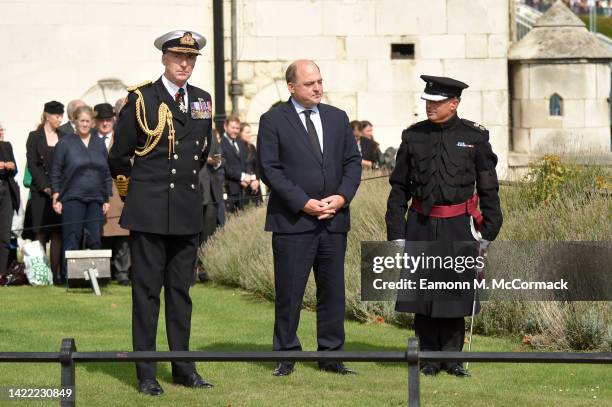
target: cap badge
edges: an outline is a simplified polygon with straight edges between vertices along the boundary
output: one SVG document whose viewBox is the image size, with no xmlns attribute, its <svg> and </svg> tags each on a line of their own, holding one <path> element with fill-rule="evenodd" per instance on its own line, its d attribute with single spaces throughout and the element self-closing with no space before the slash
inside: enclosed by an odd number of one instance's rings
<svg viewBox="0 0 612 407">
<path fill-rule="evenodd" d="M 195 45 L 195 41 L 190 32 L 185 32 L 179 41 L 181 45 L 186 45 L 191 46 Z"/>
</svg>

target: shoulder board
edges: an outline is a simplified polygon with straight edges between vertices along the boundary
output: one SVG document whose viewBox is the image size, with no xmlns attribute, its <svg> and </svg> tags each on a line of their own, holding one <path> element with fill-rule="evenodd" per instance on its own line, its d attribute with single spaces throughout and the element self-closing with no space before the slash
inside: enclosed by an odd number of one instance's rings
<svg viewBox="0 0 612 407">
<path fill-rule="evenodd" d="M 420 127 L 428 123 L 430 121 L 426 120 L 422 120 L 424 121 L 417 122 L 408 127 L 408 129 L 412 129 L 415 128 Z"/>
<path fill-rule="evenodd" d="M 147 80 L 137 85 L 129 87 L 127 89 L 128 92 L 132 92 L 142 87 L 152 84 L 153 83 L 149 80 Z"/>
<path fill-rule="evenodd" d="M 465 119 L 461 119 L 462 123 L 468 127 L 476 130 L 480 132 L 484 133 L 488 131 L 484 126 L 476 122 L 473 122 L 469 120 Z"/>
</svg>

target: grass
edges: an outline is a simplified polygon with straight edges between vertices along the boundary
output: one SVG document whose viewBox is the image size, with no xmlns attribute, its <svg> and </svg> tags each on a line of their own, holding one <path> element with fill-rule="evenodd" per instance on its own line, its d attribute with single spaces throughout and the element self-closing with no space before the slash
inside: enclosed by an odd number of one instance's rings
<svg viewBox="0 0 612 407">
<path fill-rule="evenodd" d="M 532 182 L 524 182 L 518 187 L 501 186 L 500 192 L 504 221 L 498 241 L 609 241 L 612 237 L 612 201 L 609 195 L 585 193 L 593 188 L 612 185 L 612 171 L 610 167 L 572 164 L 573 157 L 557 158 L 550 156 L 546 166 L 534 165 Z M 577 341 L 572 336 L 598 339 L 574 350 L 591 349 L 603 351 L 612 350 L 612 305 L 584 302 L 580 308 L 588 311 L 586 321 L 571 325 L 577 329 L 567 330 L 568 324 L 577 312 L 568 312 L 563 304 L 524 301 L 512 303 L 508 302 L 486 304 L 475 327 L 478 333 L 493 335 L 510 335 L 514 338 L 521 338 L 527 334 L 536 336 L 533 346 L 552 346 L 563 351 L 584 340 Z M 218 231 L 208 242 L 201 259 L 211 278 L 217 283 L 233 287 L 240 287 L 263 299 L 274 301 L 274 284 L 271 242 L 271 234 L 264 231 L 265 207 L 251 209 L 229 219 L 224 228 Z M 411 314 L 396 313 L 392 302 L 361 302 L 360 278 L 361 266 L 360 241 L 386 241 L 385 213 L 390 187 L 387 178 L 363 180 L 351 207 L 351 225 L 345 263 L 347 318 L 363 322 L 382 320 L 406 327 L 411 325 Z M 311 276 L 304 298 L 304 308 L 314 310 L 316 305 L 314 280 Z M 600 320 L 605 321 L 602 329 L 597 328 Z M 363 177 L 372 177 L 378 174 L 365 173 Z M 591 335 L 592 327 L 597 329 L 596 335 Z"/>
<path fill-rule="evenodd" d="M 610 38 L 612 38 L 612 17 L 598 16 L 597 19 L 597 31 L 605 35 Z M 589 23 L 589 16 L 580 16 L 581 20 L 585 23 L 588 29 Z"/>
<path fill-rule="evenodd" d="M 407 405 L 407 369 L 402 364 L 348 363 L 360 373 L 356 376 L 342 377 L 318 371 L 313 364 L 298 363 L 294 374 L 286 378 L 275 378 L 270 375 L 273 365 L 268 363 L 198 363 L 198 371 L 216 385 L 212 390 L 195 391 L 172 385 L 169 363 L 159 364 L 158 377 L 167 394 L 157 399 L 137 394 L 134 366 L 130 363 L 84 363 L 76 365 L 77 404 L 83 406 L 264 406 L 273 405 L 312 406 L 394 406 Z M 112 285 L 105 289 L 102 297 L 97 298 L 87 291 L 67 292 L 58 287 L 20 287 L 0 288 L 2 319 L 0 326 L 0 351 L 57 351 L 62 337 L 74 337 L 79 351 L 118 351 L 131 349 L 131 301 L 129 288 Z M 554 365 L 481 363 L 469 365 L 473 378 L 459 379 L 443 374 L 433 378 L 421 378 L 421 397 L 423 406 L 458 405 L 483 406 L 599 406 L 612 404 L 612 389 L 609 385 L 610 366 L 558 364 Z M 273 306 L 239 290 L 208 285 L 197 285 L 192 288 L 193 308 L 191 350 L 227 351 L 270 350 L 273 324 Z M 392 325 L 346 321 L 347 350 L 403 350 L 411 332 Z M 53 364 L 0 364 L 0 387 L 56 387 L 59 380 L 59 367 Z M 521 343 L 506 339 L 476 336 L 474 346 L 476 351 L 521 351 Z M 309 311 L 302 311 L 300 335 L 305 350 L 315 350 L 315 315 Z M 56 401 L 14 403 L 0 400 L 0 406 L 38 406 L 55 405 Z M 167 350 L 163 316 L 159 322 L 158 350 Z"/>
</svg>

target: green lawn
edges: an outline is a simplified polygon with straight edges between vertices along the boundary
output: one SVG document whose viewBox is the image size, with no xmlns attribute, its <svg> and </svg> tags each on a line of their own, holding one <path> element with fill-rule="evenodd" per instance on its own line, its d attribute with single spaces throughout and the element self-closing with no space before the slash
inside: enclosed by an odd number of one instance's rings
<svg viewBox="0 0 612 407">
<path fill-rule="evenodd" d="M 271 376 L 272 363 L 198 363 L 198 371 L 216 385 L 212 390 L 190 390 L 172 385 L 169 364 L 160 364 L 158 377 L 167 394 L 157 399 L 137 394 L 134 366 L 130 363 L 90 363 L 77 365 L 77 404 L 83 406 L 257 406 L 280 405 L 303 406 L 394 406 L 407 405 L 407 368 L 401 364 L 347 363 L 360 372 L 357 376 L 342 377 L 318 371 L 313 364 L 298 364 L 293 375 L 282 379 Z M 130 288 L 111 285 L 99 299 L 86 290 L 69 293 L 60 288 L 14 287 L 0 289 L 0 351 L 57 351 L 62 337 L 74 337 L 80 351 L 130 350 Z M 461 379 L 442 374 L 434 378 L 421 378 L 421 397 L 423 406 L 467 405 L 472 406 L 600 406 L 612 404 L 611 366 L 572 365 L 500 364 L 483 363 L 470 365 L 473 378 Z M 194 306 L 191 345 L 193 350 L 227 351 L 270 350 L 273 322 L 273 305 L 250 296 L 239 290 L 199 285 L 192 288 Z M 365 324 L 348 321 L 346 350 L 402 350 L 411 332 L 387 324 Z M 0 364 L 0 386 L 55 387 L 59 384 L 59 366 L 49 364 Z M 505 339 L 475 337 L 475 351 L 520 351 L 520 343 Z M 300 334 L 305 350 L 315 350 L 315 314 L 303 310 Z M 57 405 L 56 401 L 33 403 L 0 401 L 1 406 Z M 159 350 L 167 350 L 163 319 L 159 326 Z"/>
<path fill-rule="evenodd" d="M 597 19 L 597 31 L 611 38 L 612 38 L 612 17 L 598 16 Z M 580 16 L 581 20 L 586 24 L 587 28 L 589 27 L 589 19 L 588 15 L 586 16 Z"/>
</svg>

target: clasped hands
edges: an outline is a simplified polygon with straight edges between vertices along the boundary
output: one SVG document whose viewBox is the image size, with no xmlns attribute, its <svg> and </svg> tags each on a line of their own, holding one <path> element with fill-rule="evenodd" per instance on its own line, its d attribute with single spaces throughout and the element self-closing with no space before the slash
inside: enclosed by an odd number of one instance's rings
<svg viewBox="0 0 612 407">
<path fill-rule="evenodd" d="M 302 210 L 306 213 L 312 216 L 317 217 L 318 220 L 322 220 L 326 219 L 333 218 L 336 212 L 345 205 L 346 201 L 344 197 L 340 195 L 331 195 L 331 196 L 324 198 L 320 200 L 314 199 L 309 199 Z"/>
<path fill-rule="evenodd" d="M 14 171 L 16 167 L 15 168 L 15 163 L 11 161 L 3 162 L 5 161 L 0 161 L 0 170 Z"/>
<path fill-rule="evenodd" d="M 57 214 L 62 214 L 63 208 L 62 202 L 58 200 L 59 196 L 59 193 L 53 193 L 52 196 L 52 206 L 54 210 Z M 101 208 L 104 216 L 107 214 L 110 208 L 110 202 L 106 202 L 102 204 Z"/>
</svg>

